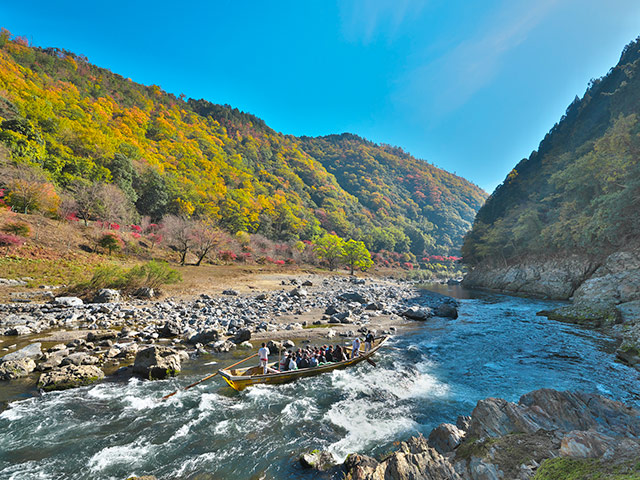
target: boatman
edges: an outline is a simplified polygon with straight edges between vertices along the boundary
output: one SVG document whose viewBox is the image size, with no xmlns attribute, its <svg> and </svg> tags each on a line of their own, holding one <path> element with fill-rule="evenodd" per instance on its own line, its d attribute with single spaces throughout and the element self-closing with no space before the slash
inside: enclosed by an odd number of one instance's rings
<svg viewBox="0 0 640 480">
<path fill-rule="evenodd" d="M 351 358 L 353 358 L 359 356 L 360 345 L 360 341 L 359 337 L 356 337 L 353 341 L 352 345 L 352 349 Z"/>
<path fill-rule="evenodd" d="M 270 352 L 265 343 L 263 341 L 262 346 L 258 351 L 258 354 L 260 362 L 260 366 L 264 367 L 263 368 L 263 373 L 267 375 L 268 361 L 268 356 Z"/>
</svg>

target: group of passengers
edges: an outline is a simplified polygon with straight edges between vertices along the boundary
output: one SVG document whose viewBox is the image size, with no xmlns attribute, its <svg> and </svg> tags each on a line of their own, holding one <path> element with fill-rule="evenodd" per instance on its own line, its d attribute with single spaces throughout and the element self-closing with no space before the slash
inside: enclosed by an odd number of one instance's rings
<svg viewBox="0 0 640 480">
<path fill-rule="evenodd" d="M 341 362 L 358 356 L 361 352 L 361 341 L 357 336 L 353 341 L 351 347 L 344 347 L 338 344 L 334 346 L 330 345 L 314 346 L 306 346 L 303 348 L 298 348 L 295 352 L 291 350 L 285 351 L 280 359 L 277 370 L 268 366 L 268 355 L 271 353 L 264 343 L 258 352 L 260 362 L 260 366 L 264 368 L 264 373 L 274 373 L 316 367 L 324 364 Z M 364 353 L 368 352 L 372 347 L 375 338 L 373 332 L 369 332 L 365 338 L 364 345 L 365 343 Z"/>
</svg>

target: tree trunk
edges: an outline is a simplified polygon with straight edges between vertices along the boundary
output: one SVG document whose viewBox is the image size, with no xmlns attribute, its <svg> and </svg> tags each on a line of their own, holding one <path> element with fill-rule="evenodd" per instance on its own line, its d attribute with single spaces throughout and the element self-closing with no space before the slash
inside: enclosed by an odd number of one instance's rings
<svg viewBox="0 0 640 480">
<path fill-rule="evenodd" d="M 187 252 L 188 254 L 188 249 L 184 249 L 181 253 L 181 261 L 180 263 L 183 267 L 185 264 L 186 258 Z"/>
</svg>

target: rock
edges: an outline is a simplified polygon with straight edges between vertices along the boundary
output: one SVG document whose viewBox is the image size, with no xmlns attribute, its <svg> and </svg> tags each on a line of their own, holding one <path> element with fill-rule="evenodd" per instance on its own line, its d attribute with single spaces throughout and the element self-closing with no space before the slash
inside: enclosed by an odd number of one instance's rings
<svg viewBox="0 0 640 480">
<path fill-rule="evenodd" d="M 4 333 L 4 335 L 9 336 L 29 335 L 33 333 L 33 332 L 30 328 L 23 325 L 18 325 L 14 327 L 9 329 L 7 329 Z"/>
<path fill-rule="evenodd" d="M 384 310 L 384 306 L 385 305 L 380 302 L 370 302 L 372 303 L 368 303 L 365 307 L 365 310 L 374 311 L 379 311 Z"/>
<path fill-rule="evenodd" d="M 224 353 L 236 349 L 236 344 L 228 340 L 219 340 L 213 344 L 212 347 L 213 351 L 217 353 Z"/>
<path fill-rule="evenodd" d="M 140 299 L 152 299 L 156 297 L 156 293 L 157 293 L 153 288 L 147 287 L 141 287 L 134 292 L 133 296 Z"/>
<path fill-rule="evenodd" d="M 169 376 L 175 376 L 181 371 L 181 362 L 180 355 L 174 350 L 168 347 L 152 346 L 141 350 L 136 354 L 133 370 L 134 373 L 150 380 L 163 379 Z"/>
<path fill-rule="evenodd" d="M 20 359 L 4 361 L 0 364 L 0 380 L 11 380 L 24 377 L 34 371 L 36 367 L 36 364 L 33 359 L 25 357 Z"/>
<path fill-rule="evenodd" d="M 274 341 L 275 340 L 270 340 L 267 344 L 267 348 L 268 348 L 271 354 L 272 354 L 276 353 L 285 349 L 284 345 L 280 342 Z"/>
<path fill-rule="evenodd" d="M 446 423 L 444 423 L 433 429 L 427 440 L 429 445 L 434 448 L 441 454 L 445 454 L 451 452 L 460 445 L 465 436 L 465 432 L 454 425 Z"/>
<path fill-rule="evenodd" d="M 76 306 L 80 306 L 84 303 L 80 298 L 76 297 L 56 297 L 52 302 L 53 304 L 70 307 Z"/>
<path fill-rule="evenodd" d="M 442 303 L 436 308 L 435 312 L 435 316 L 447 318 L 458 319 L 458 312 L 456 308 L 448 303 Z"/>
<path fill-rule="evenodd" d="M 221 334 L 217 329 L 206 329 L 208 330 L 203 330 L 192 336 L 187 341 L 192 344 L 200 343 L 204 344 L 216 341 L 220 338 Z"/>
<path fill-rule="evenodd" d="M 335 331 L 330 329 L 327 333 L 326 337 L 330 339 L 335 337 L 336 336 L 336 332 Z"/>
<path fill-rule="evenodd" d="M 66 349 L 54 351 L 46 354 L 44 360 L 37 364 L 37 370 L 42 372 L 54 369 L 61 366 L 62 362 L 65 357 L 69 355 L 69 351 L 70 350 Z"/>
<path fill-rule="evenodd" d="M 0 363 L 11 361 L 21 360 L 26 359 L 31 359 L 35 361 L 39 360 L 43 356 L 41 349 L 41 343 L 36 342 L 14 352 L 8 354 L 1 358 L 0 359 Z"/>
<path fill-rule="evenodd" d="M 352 480 L 416 480 L 420 479 L 437 480 L 462 480 L 449 461 L 428 445 L 423 436 L 411 437 L 407 442 L 401 442 L 399 449 L 391 454 L 383 462 L 378 462 L 372 458 L 355 454 L 348 457 L 343 466 L 346 471 L 346 476 Z"/>
<path fill-rule="evenodd" d="M 341 294 L 337 297 L 337 299 L 342 301 L 349 302 L 354 302 L 362 304 L 367 304 L 368 300 L 361 294 L 357 292 L 346 292 Z"/>
<path fill-rule="evenodd" d="M 585 325 L 596 328 L 604 326 L 610 326 L 621 322 L 622 318 L 620 313 L 613 304 L 577 303 L 576 304 L 568 305 L 552 310 L 547 310 L 536 313 L 538 315 L 545 316 L 552 320 L 554 320 Z"/>
<path fill-rule="evenodd" d="M 164 338 L 168 338 L 178 336 L 182 333 L 182 329 L 179 323 L 175 320 L 167 321 L 159 331 L 160 336 Z"/>
<path fill-rule="evenodd" d="M 74 365 L 78 366 L 83 365 L 94 365 L 98 363 L 98 359 L 84 352 L 77 352 L 69 355 L 63 358 L 61 362 L 62 366 L 70 365 Z"/>
<path fill-rule="evenodd" d="M 244 341 L 236 345 L 238 349 L 243 349 L 248 350 L 253 349 L 253 345 L 249 342 L 248 341 Z"/>
<path fill-rule="evenodd" d="M 249 341 L 251 338 L 251 330 L 247 329 L 248 328 L 245 328 L 238 330 L 234 336 L 231 339 L 234 343 L 239 344 L 243 342 Z"/>
<path fill-rule="evenodd" d="M 93 331 L 87 334 L 87 342 L 98 342 L 117 338 L 119 332 L 112 330 L 108 330 L 106 331 Z"/>
<path fill-rule="evenodd" d="M 295 343 L 294 342 L 290 340 L 287 340 L 283 342 L 283 347 L 290 349 L 295 347 Z"/>
<path fill-rule="evenodd" d="M 53 370 L 49 372 L 42 373 L 38 382 L 38 387 L 46 391 L 58 390 L 62 390 L 91 384 L 104 378 L 104 372 L 99 368 L 93 365 L 84 365 L 80 366 L 72 365 L 68 365 L 58 370 Z"/>
<path fill-rule="evenodd" d="M 476 267 L 463 279 L 463 285 L 469 288 L 483 288 L 512 293 L 526 294 L 555 299 L 565 300 L 570 298 L 577 286 L 589 278 L 598 265 L 594 260 L 578 255 L 572 255 L 559 258 L 541 257 L 537 258 L 531 257 L 525 262 L 506 266 L 484 264 Z"/>
<path fill-rule="evenodd" d="M 302 283 L 302 286 L 308 287 L 313 286 L 313 282 L 309 280 L 307 280 Z"/>
<path fill-rule="evenodd" d="M 301 455 L 300 460 L 301 465 L 305 468 L 309 468 L 321 471 L 326 471 L 333 467 L 337 463 L 333 457 L 330 452 L 324 451 L 314 450 L 312 451 Z"/>
<path fill-rule="evenodd" d="M 329 315 L 333 315 L 339 313 L 339 311 L 335 306 L 331 305 L 325 309 L 324 314 Z"/>
<path fill-rule="evenodd" d="M 459 415 L 456 420 L 456 425 L 459 429 L 464 431 L 464 432 L 468 431 L 470 426 L 471 420 L 471 416 L 461 415 Z"/>
<path fill-rule="evenodd" d="M 401 315 L 414 320 L 424 321 L 432 317 L 432 312 L 430 308 L 426 307 L 412 306 L 403 312 Z"/>
<path fill-rule="evenodd" d="M 223 290 L 222 293 L 224 295 L 233 296 L 237 296 L 238 294 L 239 293 L 235 290 L 231 289 L 225 289 L 227 290 Z"/>
<path fill-rule="evenodd" d="M 93 299 L 93 303 L 114 303 L 120 301 L 121 296 L 119 291 L 114 289 L 104 288 L 99 290 L 96 294 Z"/>
<path fill-rule="evenodd" d="M 295 287 L 289 294 L 290 296 L 295 297 L 307 297 L 309 292 L 305 289 L 300 287 Z"/>
</svg>

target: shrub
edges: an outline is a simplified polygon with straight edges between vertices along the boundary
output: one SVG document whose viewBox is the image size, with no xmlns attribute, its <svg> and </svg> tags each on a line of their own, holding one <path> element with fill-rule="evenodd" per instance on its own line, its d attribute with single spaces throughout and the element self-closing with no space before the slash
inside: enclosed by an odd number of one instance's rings
<svg viewBox="0 0 640 480">
<path fill-rule="evenodd" d="M 146 264 L 133 267 L 128 269 L 114 265 L 100 266 L 95 269 L 92 278 L 87 282 L 81 283 L 71 288 L 71 292 L 82 294 L 87 296 L 92 293 L 104 288 L 112 288 L 121 290 L 125 294 L 131 294 L 144 287 L 157 289 L 163 285 L 176 283 L 182 280 L 180 273 L 170 267 L 166 262 L 151 261 Z"/>
<path fill-rule="evenodd" d="M 121 238 L 117 235 L 113 233 L 106 233 L 100 237 L 98 241 L 98 245 L 103 249 L 108 250 L 108 254 L 111 255 L 113 251 L 117 251 L 123 248 L 124 244 Z"/>
<path fill-rule="evenodd" d="M 0 233 L 0 247 L 5 247 L 5 253 L 7 253 L 10 247 L 16 246 L 20 246 L 25 243 L 23 238 L 13 235 Z"/>
<path fill-rule="evenodd" d="M 27 224 L 20 222 L 11 222 L 4 225 L 1 230 L 5 233 L 13 235 L 25 237 L 29 236 L 30 232 L 30 228 Z"/>
</svg>

